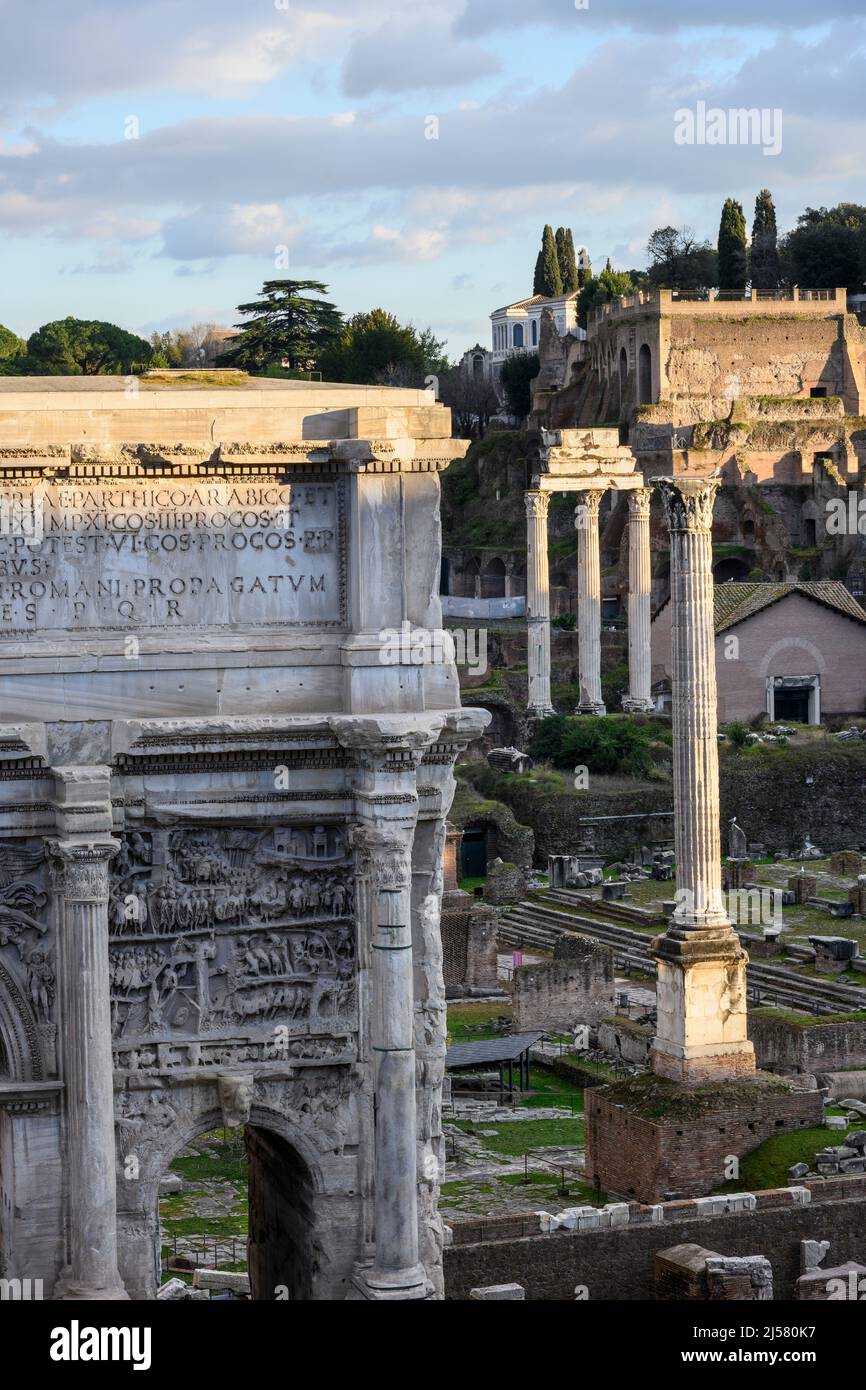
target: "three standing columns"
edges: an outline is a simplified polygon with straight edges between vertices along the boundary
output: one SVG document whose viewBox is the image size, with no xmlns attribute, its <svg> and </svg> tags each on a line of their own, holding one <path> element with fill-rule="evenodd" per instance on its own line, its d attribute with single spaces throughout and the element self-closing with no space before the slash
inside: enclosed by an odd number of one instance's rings
<svg viewBox="0 0 866 1390">
<path fill-rule="evenodd" d="M 578 534 L 578 634 L 580 698 L 577 713 L 602 716 L 606 714 L 601 685 L 601 583 L 599 520 L 600 505 L 605 489 L 592 489 L 576 493 L 575 524 Z"/>
<path fill-rule="evenodd" d="M 543 718 L 554 713 L 551 697 L 551 651 L 548 534 L 549 493 L 533 490 L 525 493 L 527 524 L 527 612 L 528 638 L 528 711 L 533 716 Z"/>
<path fill-rule="evenodd" d="M 55 839 L 47 841 L 62 954 L 62 1041 L 67 1135 L 68 1205 L 68 1264 L 61 1277 L 61 1298 L 68 1300 L 122 1300 L 128 1297 L 118 1273 L 117 1254 L 113 1069 L 109 977 L 109 862 L 120 846 L 108 834 L 84 838 Z"/>
<path fill-rule="evenodd" d="M 578 532 L 578 632 L 580 695 L 578 714 L 605 715 L 601 681 L 601 580 L 599 520 L 601 500 L 607 488 L 590 488 L 576 492 L 575 525 Z M 525 492 L 527 532 L 528 712 L 541 719 L 554 712 L 551 697 L 551 646 L 548 529 L 549 493 L 536 489 Z M 651 617 L 650 488 L 628 490 L 629 522 L 629 693 L 623 700 L 623 709 L 629 712 L 654 710 L 651 694 Z"/>
<path fill-rule="evenodd" d="M 725 1081 L 755 1072 L 754 1048 L 747 1038 L 746 997 L 746 956 L 726 911 L 722 896 L 715 652 L 711 528 L 717 480 L 692 477 L 658 479 L 671 537 L 673 767 L 677 881 L 676 905 L 669 930 L 652 946 L 658 962 L 658 1032 L 653 1045 L 651 1068 L 659 1075 L 684 1082 Z"/>
<path fill-rule="evenodd" d="M 651 566 L 650 543 L 650 508 L 651 488 L 638 488 L 627 492 L 629 513 L 628 622 L 629 662 L 629 694 L 621 701 L 626 712 L 652 712 L 654 708 L 651 692 Z"/>
</svg>

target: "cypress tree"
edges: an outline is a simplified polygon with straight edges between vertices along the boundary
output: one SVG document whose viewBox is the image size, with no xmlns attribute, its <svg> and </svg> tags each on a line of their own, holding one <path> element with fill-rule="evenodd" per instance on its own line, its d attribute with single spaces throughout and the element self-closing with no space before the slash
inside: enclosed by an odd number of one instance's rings
<svg viewBox="0 0 866 1390">
<path fill-rule="evenodd" d="M 779 287 L 781 276 L 776 215 L 772 194 L 769 190 L 763 189 L 756 199 L 751 252 L 751 279 L 754 289 L 773 290 Z"/>
<path fill-rule="evenodd" d="M 719 268 L 719 286 L 720 290 L 744 292 L 748 274 L 748 264 L 745 217 L 741 204 L 730 197 L 724 204 L 721 217 L 718 244 Z"/>
<path fill-rule="evenodd" d="M 543 252 L 539 251 L 535 264 L 533 283 L 533 295 L 545 294 L 543 286 Z"/>
<path fill-rule="evenodd" d="M 540 288 L 534 292 L 550 297 L 560 295 L 563 291 L 555 238 L 551 226 L 546 224 L 543 234 L 540 273 Z"/>
<path fill-rule="evenodd" d="M 571 229 L 559 228 L 556 233 L 556 242 L 559 267 L 563 293 L 571 293 L 579 288 L 578 271 L 573 236 Z"/>
</svg>

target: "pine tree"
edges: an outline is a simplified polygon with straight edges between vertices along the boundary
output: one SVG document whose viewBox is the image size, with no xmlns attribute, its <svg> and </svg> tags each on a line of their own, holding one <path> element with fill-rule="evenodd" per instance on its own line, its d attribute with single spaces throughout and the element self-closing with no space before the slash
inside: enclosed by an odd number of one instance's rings
<svg viewBox="0 0 866 1390">
<path fill-rule="evenodd" d="M 745 218 L 742 205 L 730 197 L 724 204 L 721 218 L 718 244 L 719 266 L 719 288 L 724 291 L 744 292 L 748 275 L 748 262 Z"/>
<path fill-rule="evenodd" d="M 579 288 L 578 272 L 572 230 L 560 227 L 556 233 L 556 239 L 557 255 L 562 285 L 562 292 L 568 294 Z"/>
<path fill-rule="evenodd" d="M 763 189 L 756 200 L 751 252 L 751 277 L 753 288 L 763 290 L 774 290 L 779 288 L 781 276 L 776 215 L 772 194 L 769 190 Z"/>
<path fill-rule="evenodd" d="M 543 252 L 539 250 L 535 265 L 533 283 L 533 295 L 540 295 L 545 293 L 543 286 Z"/>
<path fill-rule="evenodd" d="M 551 225 L 546 225 L 544 229 L 542 243 L 540 273 L 540 288 L 534 291 L 548 297 L 559 296 L 562 292 L 562 282 L 558 260 L 556 243 Z"/>
</svg>

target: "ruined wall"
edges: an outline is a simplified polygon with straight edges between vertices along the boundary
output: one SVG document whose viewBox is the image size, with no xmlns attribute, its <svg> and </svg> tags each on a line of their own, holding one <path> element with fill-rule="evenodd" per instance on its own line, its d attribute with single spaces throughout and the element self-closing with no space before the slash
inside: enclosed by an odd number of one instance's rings
<svg viewBox="0 0 866 1390">
<path fill-rule="evenodd" d="M 492 989 L 497 987 L 496 914 L 494 910 L 469 898 L 463 904 L 455 904 L 453 895 L 447 895 L 443 905 L 441 924 L 444 974 L 446 989 L 455 997 L 460 991 L 472 988 Z"/>
<path fill-rule="evenodd" d="M 799 396 L 819 385 L 826 387 L 828 396 L 841 396 L 846 385 L 838 318 L 827 318 L 743 313 L 738 316 L 720 316 L 714 304 L 715 314 L 672 314 L 670 321 L 670 350 L 666 369 L 672 394 L 707 396 L 730 394 L 732 379 L 738 384 L 736 394 L 744 396 Z"/>
<path fill-rule="evenodd" d="M 693 1202 L 666 1203 L 660 1210 L 662 1220 L 654 1220 L 650 1209 L 630 1205 L 628 1225 L 616 1228 L 538 1234 L 538 1216 L 453 1221 L 454 1242 L 445 1252 L 446 1298 L 465 1300 L 473 1287 L 514 1281 L 523 1285 L 530 1301 L 573 1301 L 575 1286 L 586 1286 L 591 1303 L 601 1300 L 641 1301 L 655 1299 L 654 1258 L 657 1251 L 690 1241 L 729 1256 L 764 1254 L 773 1266 L 775 1300 L 791 1299 L 800 1270 L 800 1240 L 830 1240 L 830 1263 L 864 1259 L 866 1251 L 866 1179 L 855 1177 L 812 1185 L 809 1205 L 794 1204 L 790 1188 L 757 1194 L 756 1209 L 708 1217 L 699 1215 Z"/>
<path fill-rule="evenodd" d="M 613 1002 L 614 969 L 612 951 L 598 943 L 576 937 L 568 943 L 570 949 L 565 957 L 519 967 L 513 975 L 513 1011 L 515 1032 L 524 1032 L 539 1028 L 554 1032 L 569 1032 L 579 1024 L 595 1025 L 610 1015 Z"/>
<path fill-rule="evenodd" d="M 609 1099 L 606 1089 L 595 1089 L 586 1096 L 587 1172 L 591 1180 L 601 1173 L 608 1189 L 645 1202 L 659 1202 L 666 1193 L 679 1192 L 686 1196 L 701 1196 L 721 1185 L 726 1180 L 726 1163 L 731 1154 L 742 1158 L 775 1133 L 821 1123 L 823 1113 L 820 1095 L 815 1091 L 784 1093 L 742 1088 L 740 1095 L 732 1085 L 730 1102 L 706 1114 L 699 1109 L 676 1118 L 649 1119 Z"/>
<path fill-rule="evenodd" d="M 756 1061 L 759 1068 L 784 1074 L 825 1072 L 866 1066 L 866 1020 L 844 1021 L 823 1024 L 801 1023 L 770 1010 L 751 1009 L 749 1013 L 748 1035 L 755 1045 Z"/>
</svg>

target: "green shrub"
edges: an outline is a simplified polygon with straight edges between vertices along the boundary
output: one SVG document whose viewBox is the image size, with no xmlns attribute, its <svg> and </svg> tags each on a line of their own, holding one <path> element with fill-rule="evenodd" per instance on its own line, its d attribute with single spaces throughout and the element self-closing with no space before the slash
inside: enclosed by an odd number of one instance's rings
<svg viewBox="0 0 866 1390">
<path fill-rule="evenodd" d="M 544 720 L 539 726 L 529 750 L 534 761 L 547 761 L 559 768 L 571 768 L 582 766 L 597 774 L 619 774 L 640 777 L 653 773 L 653 761 L 650 747 L 651 733 L 649 726 L 637 724 L 629 718 L 612 716 L 597 718 L 589 716 L 572 717 L 557 715 Z"/>
</svg>

